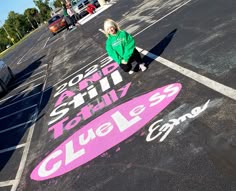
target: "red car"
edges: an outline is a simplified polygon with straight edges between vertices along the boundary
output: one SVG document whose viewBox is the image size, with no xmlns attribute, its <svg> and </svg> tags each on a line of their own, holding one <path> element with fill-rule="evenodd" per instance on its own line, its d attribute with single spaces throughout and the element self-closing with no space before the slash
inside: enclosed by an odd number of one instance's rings
<svg viewBox="0 0 236 191">
<path fill-rule="evenodd" d="M 51 33 L 54 35 L 63 29 L 67 27 L 67 25 L 66 20 L 62 17 L 58 15 L 56 15 L 52 17 L 48 22 L 48 27 Z"/>
</svg>

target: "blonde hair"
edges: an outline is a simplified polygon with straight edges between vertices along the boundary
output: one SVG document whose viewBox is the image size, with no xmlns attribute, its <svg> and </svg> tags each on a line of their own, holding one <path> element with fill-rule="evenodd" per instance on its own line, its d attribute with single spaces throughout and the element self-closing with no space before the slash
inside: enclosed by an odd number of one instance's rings
<svg viewBox="0 0 236 191">
<path fill-rule="evenodd" d="M 120 28 L 118 24 L 119 23 L 117 23 L 113 20 L 108 18 L 108 20 L 107 18 L 104 22 L 104 32 L 107 37 L 108 35 L 107 29 L 109 26 L 113 26 L 114 27 L 116 31 L 120 30 Z"/>
</svg>

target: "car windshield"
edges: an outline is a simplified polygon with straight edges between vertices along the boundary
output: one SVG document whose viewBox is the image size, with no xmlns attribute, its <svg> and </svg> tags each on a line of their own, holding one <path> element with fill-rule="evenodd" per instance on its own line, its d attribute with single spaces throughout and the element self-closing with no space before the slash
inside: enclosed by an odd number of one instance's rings
<svg viewBox="0 0 236 191">
<path fill-rule="evenodd" d="M 53 17 L 48 21 L 48 23 L 49 25 L 55 21 L 61 18 L 59 17 L 61 16 L 57 15 Z"/>
<path fill-rule="evenodd" d="M 72 0 L 71 2 L 72 6 L 76 5 L 78 1 L 76 0 Z"/>
</svg>

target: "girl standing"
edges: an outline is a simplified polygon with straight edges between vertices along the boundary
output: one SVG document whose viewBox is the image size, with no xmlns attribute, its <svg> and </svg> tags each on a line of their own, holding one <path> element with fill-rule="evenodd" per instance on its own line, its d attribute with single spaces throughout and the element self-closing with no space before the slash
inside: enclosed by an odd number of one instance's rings
<svg viewBox="0 0 236 191">
<path fill-rule="evenodd" d="M 76 20 L 75 13 L 71 6 L 67 7 L 67 12 L 70 17 L 70 19 L 72 23 L 73 26 L 75 26 L 77 21 Z"/>
</svg>

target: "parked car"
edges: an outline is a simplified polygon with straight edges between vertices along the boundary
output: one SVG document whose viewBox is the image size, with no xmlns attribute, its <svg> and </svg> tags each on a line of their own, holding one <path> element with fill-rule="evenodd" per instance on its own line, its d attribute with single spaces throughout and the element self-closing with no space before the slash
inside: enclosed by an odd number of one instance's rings
<svg viewBox="0 0 236 191">
<path fill-rule="evenodd" d="M 8 91 L 8 85 L 10 81 L 14 79 L 14 75 L 12 71 L 9 66 L 6 65 L 4 61 L 0 60 L 0 93 L 3 94 L 7 93 Z"/>
<path fill-rule="evenodd" d="M 67 23 L 63 16 L 56 15 L 54 16 L 49 20 L 48 21 L 48 27 L 50 31 L 53 35 L 57 34 L 57 33 L 67 27 Z"/>
<path fill-rule="evenodd" d="M 71 3 L 73 10 L 76 12 L 77 16 L 79 19 L 82 18 L 88 14 L 88 12 L 86 10 L 88 4 L 93 4 L 96 8 L 100 6 L 99 2 L 97 1 L 99 0 L 72 0 Z"/>
</svg>

